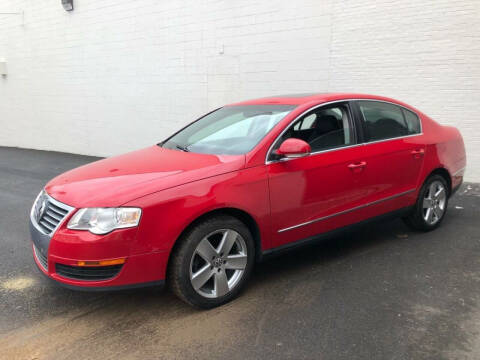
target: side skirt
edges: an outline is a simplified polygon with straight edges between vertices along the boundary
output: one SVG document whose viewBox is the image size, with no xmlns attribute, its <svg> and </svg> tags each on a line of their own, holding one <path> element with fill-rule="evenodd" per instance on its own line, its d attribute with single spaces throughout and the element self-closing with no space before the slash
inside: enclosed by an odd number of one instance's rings
<svg viewBox="0 0 480 360">
<path fill-rule="evenodd" d="M 271 249 L 263 251 L 258 261 L 262 262 L 269 259 L 283 254 L 291 250 L 304 246 L 315 244 L 330 239 L 347 232 L 353 231 L 367 224 L 373 223 L 378 221 L 400 217 L 406 215 L 413 210 L 414 206 L 405 207 L 398 210 L 367 219 L 347 226 L 335 229 L 325 233 L 320 234 L 290 243 Z"/>
</svg>

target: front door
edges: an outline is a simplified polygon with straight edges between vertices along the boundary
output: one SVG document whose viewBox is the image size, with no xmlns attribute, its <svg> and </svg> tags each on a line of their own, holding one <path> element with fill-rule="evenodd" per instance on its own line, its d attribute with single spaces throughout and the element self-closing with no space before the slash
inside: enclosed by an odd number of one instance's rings
<svg viewBox="0 0 480 360">
<path fill-rule="evenodd" d="M 349 104 L 344 102 L 322 106 L 312 109 L 292 124 L 275 143 L 272 153 L 286 138 L 299 138 L 309 143 L 312 149 L 310 156 L 294 159 L 276 159 L 274 154 L 270 154 L 268 166 L 273 242 L 274 247 L 285 245 L 347 224 L 353 220 L 344 212 L 359 204 L 364 196 L 356 185 L 361 180 L 363 171 L 360 149 L 363 145 L 357 145 Z"/>
</svg>

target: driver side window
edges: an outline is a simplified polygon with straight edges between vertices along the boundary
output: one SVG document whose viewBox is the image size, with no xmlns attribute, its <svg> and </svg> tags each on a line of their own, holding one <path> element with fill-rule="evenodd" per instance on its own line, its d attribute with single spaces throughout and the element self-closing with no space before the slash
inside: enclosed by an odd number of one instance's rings
<svg viewBox="0 0 480 360">
<path fill-rule="evenodd" d="M 280 146 L 282 142 L 289 138 L 296 138 L 306 141 L 311 147 L 311 153 L 337 148 L 354 144 L 354 139 L 348 107 L 346 103 L 340 103 L 311 110 L 296 121 L 289 128 L 277 141 L 274 147 L 274 151 Z"/>
</svg>

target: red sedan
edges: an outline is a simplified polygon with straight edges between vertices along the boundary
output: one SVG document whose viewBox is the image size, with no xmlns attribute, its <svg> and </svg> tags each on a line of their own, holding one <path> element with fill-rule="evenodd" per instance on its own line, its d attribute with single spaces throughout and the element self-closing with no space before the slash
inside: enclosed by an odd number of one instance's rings
<svg viewBox="0 0 480 360">
<path fill-rule="evenodd" d="M 463 139 L 456 128 L 440 125 L 417 109 L 390 98 L 355 94 L 301 94 L 252 100 L 222 107 L 207 114 L 155 146 L 95 162 L 67 172 L 51 180 L 37 198 L 32 208 L 30 224 L 35 262 L 45 275 L 70 288 L 91 290 L 116 289 L 168 283 L 181 299 L 195 306 L 206 308 L 217 306 L 234 298 L 245 285 L 255 263 L 272 254 L 327 237 L 353 225 L 388 216 L 402 216 L 408 225 L 418 230 L 429 231 L 439 226 L 446 213 L 449 198 L 462 183 L 466 162 Z"/>
</svg>

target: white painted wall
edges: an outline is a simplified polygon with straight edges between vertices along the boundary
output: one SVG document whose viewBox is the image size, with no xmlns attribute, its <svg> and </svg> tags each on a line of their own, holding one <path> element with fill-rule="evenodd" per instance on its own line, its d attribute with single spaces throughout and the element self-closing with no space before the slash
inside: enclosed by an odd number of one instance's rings
<svg viewBox="0 0 480 360">
<path fill-rule="evenodd" d="M 244 0 L 75 0 L 75 10 L 70 13 L 64 11 L 59 0 L 0 0 L 0 12 L 25 11 L 24 26 L 20 15 L 0 15 L 0 57 L 7 60 L 8 75 L 0 78 L 0 145 L 52 150 L 106 156 L 149 145 L 161 140 L 174 130 L 216 106 L 245 99 L 283 93 L 348 91 L 372 93 L 394 97 L 416 106 L 442 123 L 455 125 L 460 128 L 467 144 L 468 158 L 467 180 L 480 181 L 480 24 L 480 1 L 476 0 L 287 0 L 272 1 Z"/>
</svg>

